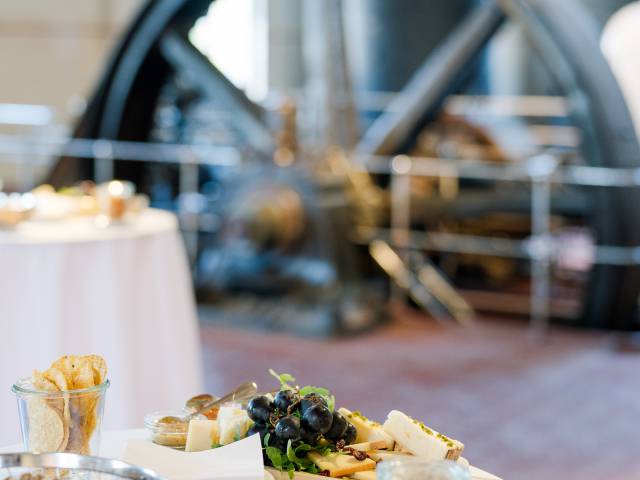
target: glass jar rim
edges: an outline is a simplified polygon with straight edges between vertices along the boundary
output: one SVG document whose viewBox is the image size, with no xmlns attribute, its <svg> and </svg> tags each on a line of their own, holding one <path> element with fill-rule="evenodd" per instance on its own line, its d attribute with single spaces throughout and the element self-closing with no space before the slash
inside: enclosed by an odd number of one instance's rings
<svg viewBox="0 0 640 480">
<path fill-rule="evenodd" d="M 396 458 L 390 459 L 380 463 L 379 465 L 383 465 L 387 468 L 410 465 L 418 467 L 424 465 L 432 465 L 435 461 L 410 455 L 402 455 L 402 458 Z"/>
<path fill-rule="evenodd" d="M 158 423 L 158 420 L 167 416 L 186 416 L 191 414 L 184 409 L 182 410 L 169 410 L 157 411 L 146 414 L 144 418 L 144 427 L 156 433 L 178 434 L 187 433 L 189 422 L 172 424 L 166 423 Z M 200 420 L 205 420 L 209 419 L 204 415 L 200 414 L 193 417 L 193 419 Z"/>
<path fill-rule="evenodd" d="M 388 475 L 392 473 L 399 474 L 403 473 L 412 475 L 416 473 L 420 473 L 424 471 L 426 473 L 440 465 L 448 464 L 452 468 L 457 469 L 468 474 L 468 468 L 467 468 L 455 461 L 447 459 L 433 461 L 418 457 L 412 457 L 407 455 L 406 458 L 393 459 L 378 463 L 376 470 L 383 475 Z M 466 478 L 471 478 L 467 476 Z"/>
<path fill-rule="evenodd" d="M 30 377 L 25 377 L 15 382 L 11 387 L 11 391 L 17 395 L 29 395 L 47 397 L 49 398 L 54 397 L 62 397 L 70 395 L 79 395 L 98 392 L 104 392 L 110 385 L 110 380 L 107 379 L 102 383 L 96 386 L 80 389 L 48 392 L 50 391 L 37 390 L 33 387 L 30 388 L 26 385 L 32 385 L 32 381 Z"/>
</svg>

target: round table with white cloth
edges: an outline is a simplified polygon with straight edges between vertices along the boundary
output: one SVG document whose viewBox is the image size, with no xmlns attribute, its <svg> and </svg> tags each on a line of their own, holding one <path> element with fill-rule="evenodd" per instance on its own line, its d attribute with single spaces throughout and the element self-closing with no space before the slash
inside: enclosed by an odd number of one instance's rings
<svg viewBox="0 0 640 480">
<path fill-rule="evenodd" d="M 188 398 L 202 391 L 202 370 L 197 315 L 186 254 L 174 214 L 150 208 L 128 222 L 100 228 L 91 217 L 48 222 L 24 222 L 12 231 L 0 231 L 0 423 L 0 442 L 6 443 L 20 440 L 16 399 L 10 389 L 15 379 L 30 376 L 33 369 L 45 370 L 58 357 L 67 354 L 99 354 L 107 360 L 111 385 L 106 399 L 104 429 L 141 427 L 144 414 L 156 410 L 177 408 Z"/>
</svg>

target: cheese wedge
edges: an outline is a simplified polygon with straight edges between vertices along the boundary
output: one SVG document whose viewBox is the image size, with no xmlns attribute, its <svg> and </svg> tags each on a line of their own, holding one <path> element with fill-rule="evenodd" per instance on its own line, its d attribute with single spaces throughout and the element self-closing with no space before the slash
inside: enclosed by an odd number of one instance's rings
<svg viewBox="0 0 640 480">
<path fill-rule="evenodd" d="M 247 431 L 251 424 L 246 412 L 244 409 L 234 406 L 224 406 L 219 409 L 217 420 L 219 436 L 219 445 L 226 445 L 246 437 Z"/>
<path fill-rule="evenodd" d="M 380 424 L 367 418 L 358 412 L 352 412 L 345 408 L 340 408 L 338 411 L 351 423 L 353 424 L 357 431 L 357 434 L 355 442 L 360 443 L 383 440 L 386 444 L 386 448 L 390 450 L 394 448 L 394 439 L 386 432 L 384 430 Z"/>
<path fill-rule="evenodd" d="M 324 456 L 317 452 L 310 452 L 307 457 L 316 464 L 320 470 L 325 470 L 329 471 L 329 476 L 334 477 L 340 477 L 349 475 L 358 472 L 369 470 L 374 470 L 376 466 L 376 462 L 368 458 L 362 460 L 358 460 L 354 457 L 350 455 L 340 454 L 331 454 Z"/>
<path fill-rule="evenodd" d="M 218 443 L 217 434 L 217 422 L 212 420 L 208 420 L 192 419 L 189 423 L 185 451 L 188 452 L 196 452 L 211 449 L 214 444 Z"/>
<path fill-rule="evenodd" d="M 456 461 L 460 456 L 463 450 L 464 446 L 461 442 L 449 438 L 427 427 L 423 423 L 409 417 L 400 411 L 392 410 L 388 415 L 387 421 L 383 425 L 384 431 L 391 435 L 398 444 L 404 449 L 417 456 L 425 459 L 429 461 L 446 459 Z"/>
<path fill-rule="evenodd" d="M 370 458 L 377 462 L 389 460 L 400 459 L 406 458 L 411 455 L 408 453 L 391 451 L 383 450 L 375 450 L 367 452 Z"/>
<path fill-rule="evenodd" d="M 370 471 L 357 472 L 351 475 L 350 477 L 356 480 L 377 480 L 377 475 L 375 470 L 368 470 Z"/>
<path fill-rule="evenodd" d="M 386 448 L 387 444 L 384 440 L 380 440 L 376 441 L 372 441 L 361 443 L 354 444 L 346 446 L 356 450 L 366 452 L 373 450 L 383 449 Z"/>
</svg>

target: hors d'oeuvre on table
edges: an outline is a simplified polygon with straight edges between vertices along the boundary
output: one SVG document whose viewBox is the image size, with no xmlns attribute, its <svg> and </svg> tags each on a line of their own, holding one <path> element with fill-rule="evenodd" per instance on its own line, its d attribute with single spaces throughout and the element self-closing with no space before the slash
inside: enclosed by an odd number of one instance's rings
<svg viewBox="0 0 640 480">
<path fill-rule="evenodd" d="M 358 480 L 375 480 L 377 463 L 399 458 L 418 457 L 427 461 L 450 460 L 469 466 L 460 456 L 464 448 L 463 443 L 450 438 L 397 410 L 390 411 L 385 422 L 381 424 L 365 417 L 362 413 L 344 408 L 336 408 L 334 396 L 325 388 L 295 385 L 295 378 L 287 374 L 279 375 L 271 371 L 280 383 L 280 388 L 273 394 L 258 395 L 250 400 L 245 410 L 235 406 L 223 406 L 217 413 L 217 418 L 192 420 L 187 433 L 186 451 L 199 451 L 227 444 L 256 433 L 260 436 L 265 464 L 277 478 L 311 479 L 320 477 L 351 478 Z"/>
</svg>

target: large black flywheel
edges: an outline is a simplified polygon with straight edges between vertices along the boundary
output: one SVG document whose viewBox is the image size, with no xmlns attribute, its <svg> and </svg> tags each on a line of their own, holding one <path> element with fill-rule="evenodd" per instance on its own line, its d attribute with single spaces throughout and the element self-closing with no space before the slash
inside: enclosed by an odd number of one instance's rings
<svg viewBox="0 0 640 480">
<path fill-rule="evenodd" d="M 360 143 L 366 153 L 392 155 L 408 151 L 418 132 L 435 119 L 449 95 L 460 92 L 483 58 L 485 48 L 506 19 L 521 26 L 534 49 L 548 66 L 559 89 L 566 98 L 571 120 L 581 131 L 580 156 L 585 165 L 613 167 L 637 167 L 640 163 L 640 149 L 631 119 L 619 88 L 600 51 L 598 27 L 585 3 L 579 0 L 501 0 L 472 2 L 468 14 L 428 51 L 423 80 L 429 84 L 417 110 L 408 109 L 404 119 L 390 118 L 390 122 L 365 132 Z M 276 136 L 267 125 L 265 109 L 250 100 L 226 78 L 188 39 L 188 33 L 198 19 L 205 15 L 213 2 L 209 0 L 154 0 L 146 3 L 119 45 L 76 131 L 76 137 L 145 141 L 153 140 L 154 118 L 161 103 L 175 97 L 174 107 L 183 116 L 199 98 L 213 100 L 233 112 L 239 143 L 256 158 L 269 162 L 276 147 Z M 598 328 L 633 329 L 637 327 L 636 314 L 640 284 L 640 268 L 633 266 L 615 266 L 597 265 L 592 268 L 580 300 L 580 324 Z M 624 188 L 600 188 L 589 190 L 577 189 L 588 201 L 580 213 L 598 244 L 616 246 L 640 246 L 640 228 L 634 220 L 640 212 L 640 193 Z M 134 180 L 143 191 L 153 191 L 154 165 L 116 161 L 115 176 Z M 60 184 L 94 175 L 91 165 L 66 157 L 59 162 L 51 176 L 52 183 Z M 173 141 L 189 143 L 190 138 L 178 136 Z M 565 212 L 552 201 L 558 215 Z M 186 78 L 188 87 L 175 78 Z"/>
<path fill-rule="evenodd" d="M 617 168 L 637 167 L 640 163 L 640 147 L 631 118 L 618 85 L 600 51 L 599 30 L 592 16 L 588 14 L 580 1 L 572 0 L 559 2 L 551 0 L 503 2 L 506 9 L 528 26 L 528 33 L 535 47 L 542 51 L 557 73 L 557 81 L 568 92 L 573 92 L 569 97 L 573 119 L 584 130 L 582 152 L 589 165 Z M 634 328 L 637 323 L 636 317 L 640 287 L 640 267 L 596 266 L 592 271 L 583 303 L 582 318 L 585 325 L 618 329 Z M 589 192 L 595 195 L 590 219 L 597 243 L 603 245 L 630 247 L 640 245 L 640 228 L 633 219 L 637 217 L 640 193 L 637 189 L 621 188 L 603 189 Z"/>
</svg>

